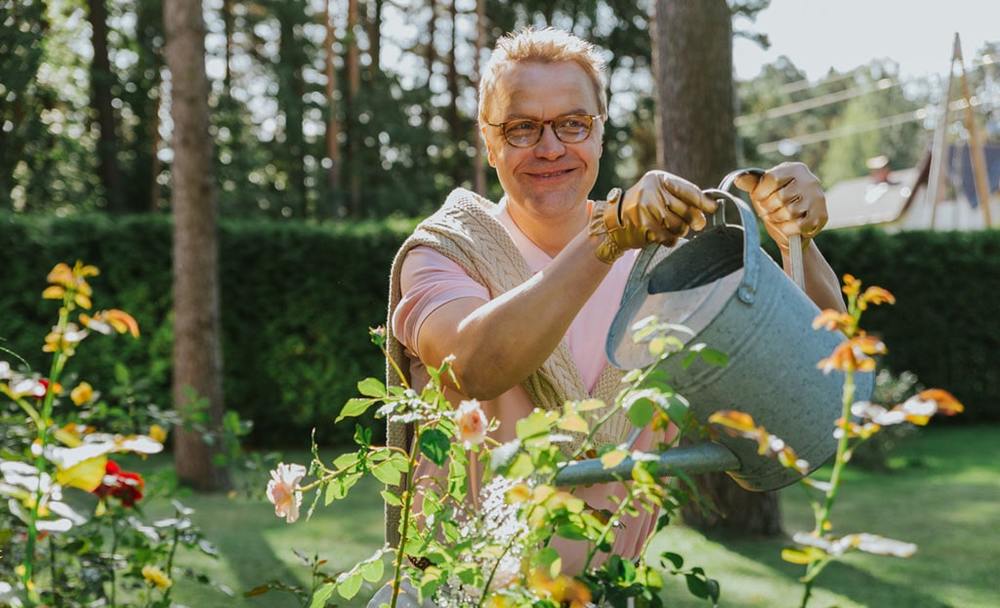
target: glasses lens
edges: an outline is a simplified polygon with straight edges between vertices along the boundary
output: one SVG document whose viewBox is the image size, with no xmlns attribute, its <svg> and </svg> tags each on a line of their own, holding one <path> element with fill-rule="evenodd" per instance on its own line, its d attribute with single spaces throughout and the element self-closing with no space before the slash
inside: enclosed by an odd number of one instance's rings
<svg viewBox="0 0 1000 608">
<path fill-rule="evenodd" d="M 561 141 L 568 143 L 574 143 L 582 141 L 589 135 L 592 123 L 592 118 L 588 116 L 569 116 L 559 119 L 554 126 L 556 134 Z"/>
<path fill-rule="evenodd" d="M 516 120 L 506 124 L 504 134 L 508 142 L 515 147 L 525 147 L 533 145 L 538 141 L 541 130 L 544 127 L 539 122 L 528 120 Z"/>
</svg>

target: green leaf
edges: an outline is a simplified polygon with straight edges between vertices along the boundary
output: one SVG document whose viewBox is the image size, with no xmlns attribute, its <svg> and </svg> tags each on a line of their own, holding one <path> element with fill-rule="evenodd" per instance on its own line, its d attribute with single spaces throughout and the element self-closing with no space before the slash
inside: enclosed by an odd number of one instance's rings
<svg viewBox="0 0 1000 608">
<path fill-rule="evenodd" d="M 421 433 L 419 443 L 420 451 L 423 454 L 438 466 L 443 466 L 447 459 L 450 445 L 450 441 L 448 437 L 445 433 L 438 429 L 431 428 L 426 430 Z"/>
<path fill-rule="evenodd" d="M 386 503 L 392 506 L 396 506 L 398 507 L 402 506 L 401 499 L 394 493 L 387 490 L 382 490 L 380 493 Z"/>
<path fill-rule="evenodd" d="M 317 589 L 313 595 L 309 608 L 325 608 L 327 601 L 331 596 L 337 584 L 330 582 L 328 582 Z"/>
<path fill-rule="evenodd" d="M 362 576 L 360 572 L 355 572 L 338 584 L 337 589 L 338 593 L 345 599 L 349 600 L 357 594 L 361 587 L 363 580 Z"/>
<path fill-rule="evenodd" d="M 337 457 L 333 462 L 334 467 L 341 470 L 349 468 L 356 464 L 360 459 L 360 455 L 356 452 L 350 452 Z"/>
<path fill-rule="evenodd" d="M 515 458 L 508 471 L 506 476 L 510 479 L 522 479 L 527 477 L 534 472 L 534 466 L 531 458 L 528 453 L 520 452 Z"/>
<path fill-rule="evenodd" d="M 387 485 L 394 486 L 399 484 L 401 477 L 401 473 L 393 465 L 389 460 L 371 468 L 371 472 L 378 480 Z"/>
<path fill-rule="evenodd" d="M 384 384 L 378 379 L 369 377 L 359 382 L 357 387 L 360 394 L 370 397 L 385 397 L 387 393 Z"/>
<path fill-rule="evenodd" d="M 528 416 L 517 421 L 516 426 L 516 431 L 517 437 L 523 441 L 525 439 L 548 435 L 558 418 L 558 412 L 537 410 Z"/>
<path fill-rule="evenodd" d="M 347 417 L 355 417 L 364 414 L 376 400 L 372 399 L 353 398 L 348 400 L 342 409 L 340 414 L 334 423 L 336 423 Z"/>
<path fill-rule="evenodd" d="M 661 560 L 665 560 L 669 561 L 673 565 L 675 569 L 679 569 L 683 567 L 684 561 L 683 557 L 676 553 L 668 552 L 664 552 L 660 554 Z"/>
<path fill-rule="evenodd" d="M 723 367 L 727 365 L 729 360 L 728 355 L 720 351 L 708 347 L 702 349 L 700 354 L 703 360 L 712 365 Z"/>
<path fill-rule="evenodd" d="M 325 496 L 325 504 L 328 505 L 332 502 L 346 497 L 349 491 L 357 482 L 362 477 L 362 473 L 352 473 L 341 477 L 335 478 L 327 484 Z"/>
<path fill-rule="evenodd" d="M 384 566 L 383 562 L 380 558 L 371 561 L 361 566 L 359 570 L 363 579 L 369 582 L 376 583 L 380 581 L 384 571 Z"/>
<path fill-rule="evenodd" d="M 627 414 L 629 419 L 635 427 L 642 428 L 648 425 L 651 421 L 655 412 L 654 404 L 648 399 L 644 398 L 639 398 L 632 402 L 628 409 Z"/>
<path fill-rule="evenodd" d="M 685 576 L 689 592 L 693 595 L 699 598 L 706 599 L 709 597 L 709 590 L 706 581 L 702 578 L 695 574 L 686 574 Z"/>
<path fill-rule="evenodd" d="M 606 453 L 600 457 L 600 461 L 604 469 L 613 468 L 623 461 L 628 455 L 628 451 L 617 449 L 615 449 Z"/>
<path fill-rule="evenodd" d="M 554 579 L 561 573 L 561 559 L 559 553 L 553 547 L 545 547 L 536 554 L 534 560 L 536 565 L 544 569 L 548 570 L 550 577 Z"/>
</svg>

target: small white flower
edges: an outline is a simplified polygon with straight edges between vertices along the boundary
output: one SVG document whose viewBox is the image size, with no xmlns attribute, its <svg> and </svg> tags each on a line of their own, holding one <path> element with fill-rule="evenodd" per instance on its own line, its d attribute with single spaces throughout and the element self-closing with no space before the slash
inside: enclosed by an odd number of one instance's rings
<svg viewBox="0 0 1000 608">
<path fill-rule="evenodd" d="M 299 518 L 299 507 L 302 501 L 302 494 L 299 488 L 299 484 L 306 473 L 306 468 L 298 464 L 289 464 L 279 463 L 276 469 L 270 472 L 272 478 L 268 483 L 266 492 L 268 499 L 275 507 L 275 515 L 279 517 L 285 517 L 287 523 L 293 523 Z"/>
<path fill-rule="evenodd" d="M 9 362 L 5 361 L 0 361 L 0 380 L 8 380 L 12 377 L 11 368 Z"/>
</svg>

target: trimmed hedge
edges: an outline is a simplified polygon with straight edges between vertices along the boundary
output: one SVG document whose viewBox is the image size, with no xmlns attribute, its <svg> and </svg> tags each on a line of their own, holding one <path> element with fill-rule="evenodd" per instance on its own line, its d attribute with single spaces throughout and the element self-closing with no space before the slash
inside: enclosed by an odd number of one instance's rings
<svg viewBox="0 0 1000 608">
<path fill-rule="evenodd" d="M 219 230 L 226 404 L 256 424 L 251 442 L 264 446 L 300 445 L 310 428 L 316 427 L 318 440 L 327 444 L 345 442 L 353 432 L 351 425 L 332 426 L 332 421 L 360 378 L 384 373 L 379 351 L 368 342 L 367 327 L 384 323 L 388 268 L 396 249 L 415 224 L 410 219 L 345 225 L 311 225 L 287 221 L 223 222 Z M 896 371 L 910 369 L 926 384 L 951 389 L 969 408 L 962 421 L 1000 420 L 1000 264 L 1000 232 L 956 233 L 914 232 L 890 235 L 875 230 L 821 234 L 820 246 L 839 273 L 852 272 L 868 284 L 880 284 L 898 296 L 898 306 L 873 310 L 867 318 L 870 331 L 883 335 L 889 346 L 888 365 Z M 84 260 L 101 268 L 102 275 L 93 279 L 96 309 L 117 306 L 135 315 L 144 333 L 140 342 L 121 337 L 87 342 L 72 367 L 104 391 L 113 385 L 112 361 L 122 360 L 136 376 L 147 377 L 161 405 L 169 405 L 170 349 L 171 225 L 168 217 L 83 215 L 64 218 L 0 216 L 0 267 L 4 268 L 0 307 L 0 343 L 23 355 L 39 370 L 46 359 L 39 347 L 54 318 L 55 305 L 40 299 L 48 270 L 58 261 Z"/>
</svg>

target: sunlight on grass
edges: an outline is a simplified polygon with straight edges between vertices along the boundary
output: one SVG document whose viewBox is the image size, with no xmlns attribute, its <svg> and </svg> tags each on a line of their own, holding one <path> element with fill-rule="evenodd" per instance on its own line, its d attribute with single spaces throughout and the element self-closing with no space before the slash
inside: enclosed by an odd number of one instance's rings
<svg viewBox="0 0 1000 608">
<path fill-rule="evenodd" d="M 1000 531 L 996 526 L 996 505 L 1000 503 L 1000 472 L 987 465 L 1000 460 L 1000 427 L 980 427 L 927 429 L 899 448 L 895 461 L 915 464 L 880 474 L 854 470 L 834 513 L 836 532 L 869 531 L 916 543 L 921 547 L 912 559 L 894 559 L 855 554 L 829 567 L 820 579 L 812 605 L 816 608 L 878 606 L 915 608 L 982 607 L 995 606 L 996 545 L 1000 544 Z M 326 558 L 326 571 L 332 575 L 372 553 L 382 542 L 382 506 L 378 484 L 367 479 L 344 501 L 327 508 L 319 506 L 312 520 L 288 525 L 275 516 L 267 502 L 192 494 L 180 499 L 196 510 L 196 521 L 221 551 L 218 561 L 187 551 L 178 558 L 234 590 L 235 598 L 192 581 L 178 580 L 177 601 L 193 608 L 291 608 L 304 605 L 290 594 L 273 592 L 254 598 L 242 598 L 244 592 L 272 579 L 308 585 L 309 571 L 290 549 Z M 701 566 L 722 585 L 721 606 L 735 608 L 796 607 L 801 596 L 801 568 L 779 560 L 784 539 L 744 539 L 718 534 L 705 535 L 683 526 L 671 526 L 651 542 L 651 556 L 668 549 L 683 554 L 688 566 Z M 791 488 L 781 495 L 785 528 L 789 533 L 813 526 L 801 489 Z M 688 595 L 683 580 L 669 578 L 664 596 L 669 606 L 680 608 L 707 606 Z M 363 606 L 373 590 L 368 586 L 351 602 L 341 602 L 342 606 Z M 166 500 L 158 499 L 147 508 L 157 514 L 170 510 Z M 151 469 L 170 466 L 168 457 L 144 463 Z"/>
</svg>

